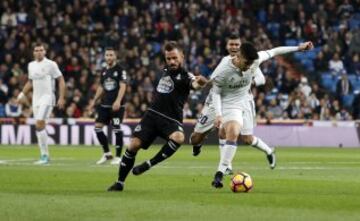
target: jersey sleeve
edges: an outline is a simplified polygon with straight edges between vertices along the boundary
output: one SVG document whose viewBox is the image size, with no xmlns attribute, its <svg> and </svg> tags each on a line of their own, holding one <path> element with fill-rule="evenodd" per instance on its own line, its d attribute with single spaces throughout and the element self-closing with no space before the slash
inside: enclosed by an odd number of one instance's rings
<svg viewBox="0 0 360 221">
<path fill-rule="evenodd" d="M 50 73 L 52 77 L 53 78 L 57 78 L 61 76 L 62 76 L 62 74 L 56 62 L 52 62 L 52 66 L 51 73 Z"/>
<path fill-rule="evenodd" d="M 258 63 L 260 64 L 265 61 L 271 59 L 272 56 L 271 55 L 268 51 L 259 51 L 258 54 L 259 58 L 258 59 Z"/>
<path fill-rule="evenodd" d="M 194 89 L 192 85 L 192 84 L 195 79 L 195 77 L 193 73 L 189 72 L 187 72 L 188 77 L 186 78 L 185 79 L 185 85 L 187 85 L 192 89 Z"/>
<path fill-rule="evenodd" d="M 123 68 L 120 68 L 119 71 L 120 72 L 119 77 L 119 83 L 121 82 L 127 84 L 129 83 L 129 79 L 127 75 L 127 71 Z"/>
<path fill-rule="evenodd" d="M 31 64 L 29 63 L 27 68 L 28 70 L 28 78 L 32 80 L 33 80 L 33 76 L 31 68 Z"/>
<path fill-rule="evenodd" d="M 264 85 L 265 83 L 265 77 L 262 72 L 260 68 L 258 68 L 255 70 L 255 74 L 253 79 L 255 83 L 256 86 Z"/>
<path fill-rule="evenodd" d="M 259 60 L 258 58 L 260 64 L 265 61 L 275 56 L 289 53 L 298 51 L 298 47 L 296 46 L 280 46 L 282 47 L 277 47 L 269 50 L 263 51 L 258 52 L 259 58 Z"/>
</svg>

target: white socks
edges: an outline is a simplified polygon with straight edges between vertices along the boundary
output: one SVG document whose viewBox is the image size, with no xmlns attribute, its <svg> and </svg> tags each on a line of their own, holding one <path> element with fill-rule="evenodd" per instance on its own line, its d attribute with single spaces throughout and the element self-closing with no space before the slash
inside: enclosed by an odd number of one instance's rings
<svg viewBox="0 0 360 221">
<path fill-rule="evenodd" d="M 221 156 L 220 162 L 218 167 L 218 171 L 220 171 L 223 173 L 225 173 L 226 169 L 230 167 L 231 167 L 232 161 L 235 155 L 237 148 L 237 143 L 235 142 L 230 141 L 226 141 L 225 145 L 221 148 L 223 149 Z"/>
<path fill-rule="evenodd" d="M 256 148 L 264 152 L 268 155 L 270 155 L 273 151 L 268 145 L 259 138 L 258 138 L 254 136 L 253 135 L 253 140 L 251 145 Z"/>
<path fill-rule="evenodd" d="M 47 141 L 47 135 L 48 137 L 46 130 L 47 129 L 44 129 L 40 131 L 36 131 L 37 138 L 39 147 L 40 149 L 41 155 L 45 155 L 49 156 L 49 153 Z"/>
</svg>

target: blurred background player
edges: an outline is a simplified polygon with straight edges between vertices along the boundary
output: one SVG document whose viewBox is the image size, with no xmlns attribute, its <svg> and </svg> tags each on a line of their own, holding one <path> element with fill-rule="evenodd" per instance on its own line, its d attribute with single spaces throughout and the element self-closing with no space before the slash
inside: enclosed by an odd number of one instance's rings
<svg viewBox="0 0 360 221">
<path fill-rule="evenodd" d="M 183 68 L 184 56 L 182 49 L 176 42 L 169 42 L 164 45 L 166 66 L 163 72 L 162 76 L 156 88 L 154 99 L 151 106 L 146 112 L 140 123 L 135 127 L 130 144 L 123 156 L 120 164 L 118 180 L 107 191 L 122 191 L 124 187 L 124 183 L 127 176 L 131 169 L 134 175 L 139 175 L 148 170 L 152 167 L 168 158 L 174 154 L 184 142 L 185 137 L 182 124 L 183 118 L 183 108 L 191 89 L 198 89 L 204 87 L 208 81 L 204 77 L 200 76 L 196 77 Z M 137 152 L 142 148 L 147 149 L 154 141 L 158 136 L 166 140 L 166 143 L 154 157 L 133 168 Z"/>
<path fill-rule="evenodd" d="M 97 108 L 97 117 L 95 121 L 95 131 L 98 139 L 103 149 L 103 155 L 95 164 L 102 164 L 111 159 L 111 164 L 119 164 L 121 159 L 120 157 L 123 145 L 123 133 L 121 129 L 121 124 L 123 120 L 125 109 L 124 95 L 126 90 L 126 83 L 127 79 L 126 72 L 117 62 L 117 58 L 115 50 L 112 48 L 106 48 L 105 53 L 106 69 L 101 74 L 101 82 L 92 101 L 90 103 L 90 110 L 92 110 L 98 101 L 101 99 L 101 103 Z M 115 159 L 113 156 L 109 148 L 109 144 L 108 139 L 103 130 L 103 127 L 110 124 L 111 121 L 112 126 L 112 130 L 115 134 L 116 142 L 116 148 Z"/>
<path fill-rule="evenodd" d="M 32 105 L 34 117 L 36 121 L 36 133 L 40 150 L 41 156 L 39 161 L 35 162 L 35 164 L 48 164 L 50 159 L 47 140 L 48 136 L 45 128 L 46 124 L 46 120 L 48 120 L 55 104 L 56 97 L 55 96 L 55 79 L 57 79 L 59 86 L 59 96 L 57 104 L 59 109 L 63 109 L 65 104 L 65 82 L 57 63 L 45 57 L 46 52 L 43 44 L 37 43 L 34 47 L 33 52 L 34 60 L 28 64 L 28 80 L 22 91 L 17 98 L 18 103 L 24 102 L 27 93 L 32 89 L 33 89 Z"/>
<path fill-rule="evenodd" d="M 254 123 L 249 121 L 249 119 L 255 120 L 255 111 L 252 94 L 250 89 L 252 80 L 254 77 L 257 69 L 262 61 L 267 57 L 269 58 L 273 56 L 275 51 L 280 54 L 300 50 L 308 50 L 314 48 L 311 42 L 301 43 L 298 47 L 280 47 L 271 50 L 258 53 L 252 44 L 248 43 L 242 44 L 239 51 L 234 58 L 224 58 L 214 71 L 211 77 L 213 81 L 213 102 L 216 116 L 215 121 L 215 127 L 221 128 L 220 133 L 225 134 L 226 140 L 220 162 L 212 184 L 215 188 L 219 188 L 223 187 L 222 178 L 225 172 L 231 164 L 232 160 L 236 153 L 238 136 L 241 133 L 249 136 L 250 141 L 254 146 L 259 145 L 260 139 L 252 136 Z M 264 143 L 260 145 L 267 154 L 271 169 L 275 167 L 275 158 L 274 151 Z"/>
</svg>

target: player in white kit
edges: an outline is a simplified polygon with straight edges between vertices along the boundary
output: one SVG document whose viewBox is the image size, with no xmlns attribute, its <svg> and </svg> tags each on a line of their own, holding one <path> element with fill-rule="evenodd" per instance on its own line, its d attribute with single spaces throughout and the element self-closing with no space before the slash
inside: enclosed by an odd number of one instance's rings
<svg viewBox="0 0 360 221">
<path fill-rule="evenodd" d="M 32 103 L 33 113 L 36 123 L 36 134 L 41 153 L 40 160 L 35 162 L 35 164 L 48 164 L 50 159 L 47 141 L 48 136 L 45 128 L 46 124 L 46 120 L 48 120 L 55 104 L 56 97 L 55 96 L 55 78 L 58 82 L 59 86 L 59 98 L 56 105 L 61 109 L 63 109 L 65 104 L 65 90 L 66 88 L 63 76 L 57 64 L 53 61 L 45 57 L 46 52 L 44 46 L 38 42 L 34 47 L 33 52 L 34 60 L 28 64 L 28 80 L 22 91 L 18 96 L 18 103 L 22 102 L 26 98 L 26 94 L 32 89 L 33 89 Z"/>
<path fill-rule="evenodd" d="M 212 94 L 212 90 L 210 90 L 201 113 L 195 126 L 194 131 L 191 135 L 190 142 L 193 146 L 193 155 L 197 156 L 200 152 L 202 144 L 206 137 L 209 132 L 214 128 L 215 114 L 215 110 L 213 104 Z M 240 37 L 238 35 L 232 34 L 227 41 L 226 48 L 229 54 L 229 55 L 222 59 L 227 59 L 235 56 L 235 54 L 239 51 L 241 43 Z M 240 138 L 245 144 L 252 144 L 250 143 L 246 143 L 247 139 L 243 139 L 250 135 L 244 135 L 253 130 L 247 129 L 246 128 L 254 127 L 255 120 L 255 116 L 251 113 L 245 120 L 244 124 L 244 128 L 241 133 Z M 252 82 L 253 85 L 258 86 L 265 84 L 265 78 L 260 69 L 261 68 L 257 68 L 255 75 Z M 272 151 L 266 144 L 262 145 L 265 142 L 258 142 L 253 146 L 267 153 L 268 159 L 270 159 Z M 220 159 L 222 154 L 225 141 L 225 134 L 219 134 L 219 141 Z M 232 169 L 230 164 L 229 167 L 225 173 L 232 174 Z"/>
<path fill-rule="evenodd" d="M 211 77 L 213 84 L 212 90 L 213 92 L 213 103 L 215 111 L 215 127 L 221 128 L 222 133 L 224 133 L 226 140 L 220 162 L 212 184 L 216 188 L 220 188 L 223 186 L 222 182 L 222 178 L 226 170 L 231 164 L 237 148 L 237 142 L 239 134 L 243 133 L 247 135 L 252 134 L 253 126 L 248 128 L 245 124 L 245 118 L 252 115 L 254 120 L 255 115 L 255 111 L 252 94 L 251 93 L 251 82 L 255 75 L 260 63 L 265 55 L 260 55 L 264 53 L 269 53 L 268 57 L 272 57 L 273 55 L 271 50 L 260 53 L 257 53 L 253 45 L 249 43 L 243 43 L 240 48 L 240 50 L 234 58 L 223 59 L 214 71 Z M 278 49 L 284 53 L 294 50 L 307 50 L 313 47 L 311 42 L 305 42 L 298 47 L 292 48 L 286 47 Z M 269 152 L 268 155 L 273 155 L 273 153 Z M 269 148 L 271 150 L 264 150 L 267 151 L 273 151 Z"/>
<path fill-rule="evenodd" d="M 244 144 L 251 145 L 265 153 L 271 169 L 275 169 L 276 162 L 275 155 L 272 149 L 263 141 L 259 138 L 253 135 L 253 129 L 256 125 L 256 112 L 252 94 L 250 93 L 245 99 L 247 104 L 251 106 L 248 110 L 244 112 L 243 121 L 243 126 L 241 130 L 239 138 Z M 212 90 L 211 90 L 207 98 L 203 109 L 196 125 L 190 139 L 191 143 L 193 145 L 193 155 L 196 156 L 200 153 L 200 149 L 203 141 L 208 133 L 214 128 L 215 114 L 215 110 L 213 105 Z M 261 63 L 275 56 L 292 52 L 311 49 L 312 45 L 310 41 L 302 44 L 297 47 L 278 47 L 270 50 L 257 52 L 259 57 L 254 63 L 252 68 L 256 70 L 253 78 L 252 85 L 258 86 L 265 83 L 265 79 L 259 67 Z M 240 47 L 240 37 L 231 37 L 227 43 L 227 50 L 232 58 L 236 52 Z M 219 134 L 219 139 L 220 159 L 224 151 L 225 139 L 224 129 Z M 231 162 L 225 173 L 231 173 L 232 169 Z M 228 59 L 228 56 L 222 59 Z"/>
</svg>

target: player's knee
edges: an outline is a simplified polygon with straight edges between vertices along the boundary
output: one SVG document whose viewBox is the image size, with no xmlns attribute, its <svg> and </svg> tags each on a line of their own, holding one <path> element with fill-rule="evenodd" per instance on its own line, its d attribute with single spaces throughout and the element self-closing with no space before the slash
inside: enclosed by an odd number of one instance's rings
<svg viewBox="0 0 360 221">
<path fill-rule="evenodd" d="M 234 123 L 235 124 L 230 124 L 226 126 L 225 130 L 226 136 L 226 140 L 232 141 L 236 142 L 238 138 L 240 131 L 240 129 L 238 125 Z"/>
<path fill-rule="evenodd" d="M 183 144 L 185 139 L 185 137 L 183 133 L 181 132 L 175 132 L 169 136 L 169 138 L 179 144 Z"/>
<path fill-rule="evenodd" d="M 45 121 L 41 121 L 43 120 L 39 121 L 39 119 L 37 122 L 36 120 L 36 125 L 35 126 L 36 130 L 41 130 L 45 129 L 45 124 L 46 126 Z"/>
<path fill-rule="evenodd" d="M 202 134 L 194 132 L 194 133 L 191 134 L 190 141 L 191 145 L 197 145 L 201 143 L 202 143 L 204 136 Z"/>
<path fill-rule="evenodd" d="M 218 133 L 219 138 L 222 139 L 226 139 L 226 135 L 225 130 L 224 128 L 221 128 Z"/>
<path fill-rule="evenodd" d="M 241 134 L 240 139 L 242 142 L 243 143 L 247 145 L 251 145 L 253 140 L 252 137 L 253 136 L 247 135 L 242 135 Z"/>
<path fill-rule="evenodd" d="M 95 130 L 97 128 L 102 129 L 104 126 L 104 124 L 97 122 L 95 124 Z"/>
<path fill-rule="evenodd" d="M 142 142 L 141 141 L 139 138 L 135 137 L 133 137 L 130 142 L 130 146 L 129 144 L 128 149 L 129 150 L 133 152 L 137 152 L 141 147 Z"/>
</svg>

